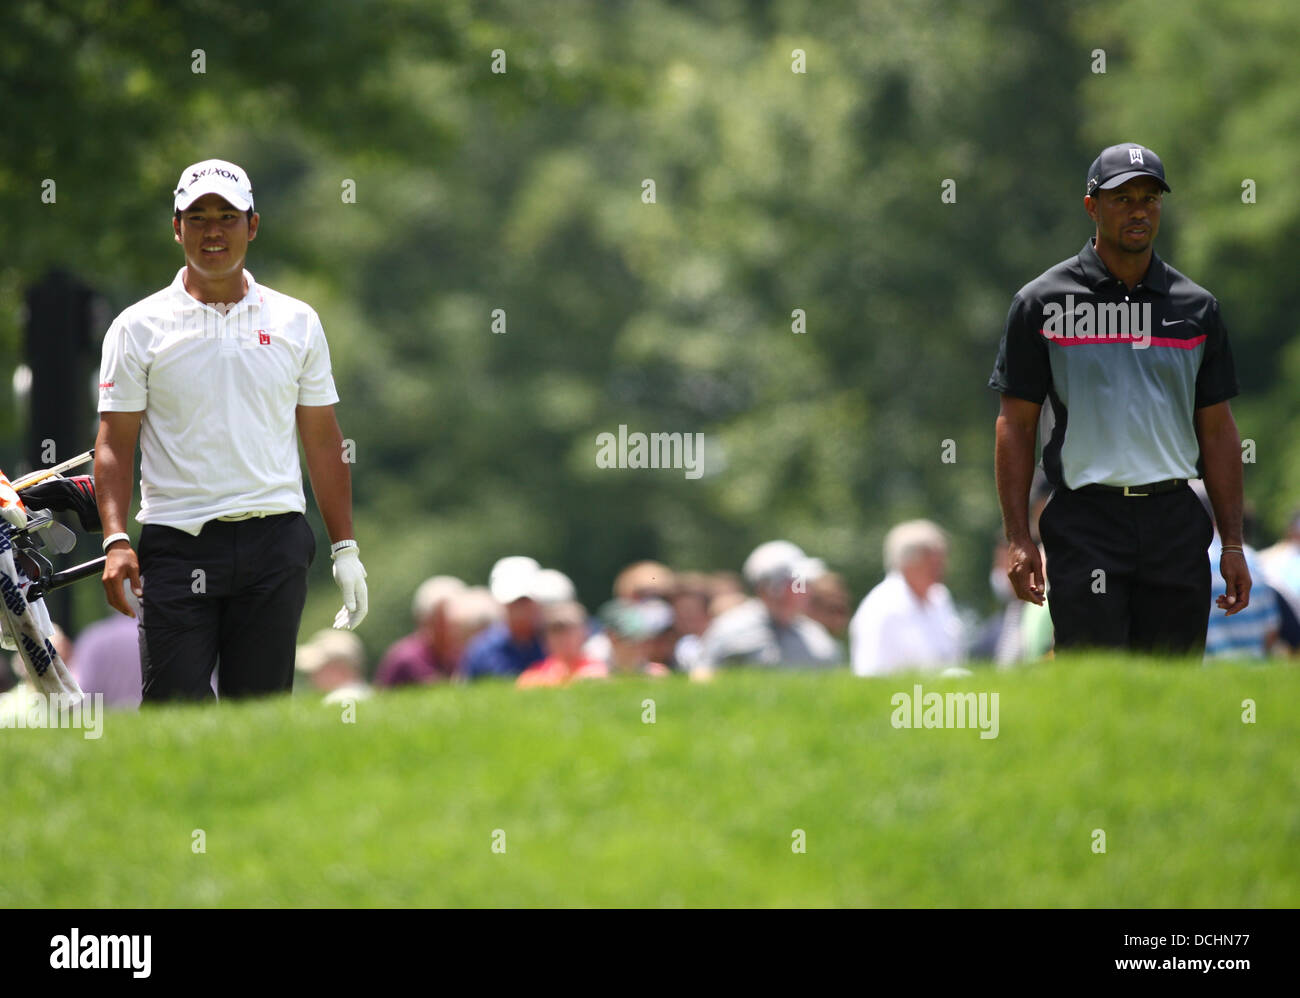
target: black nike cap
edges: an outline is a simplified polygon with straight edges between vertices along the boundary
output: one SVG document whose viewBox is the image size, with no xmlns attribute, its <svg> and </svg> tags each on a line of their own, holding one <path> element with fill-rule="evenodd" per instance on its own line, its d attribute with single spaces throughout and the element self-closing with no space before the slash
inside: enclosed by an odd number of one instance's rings
<svg viewBox="0 0 1300 998">
<path fill-rule="evenodd" d="M 1098 189 L 1112 189 L 1138 176 L 1150 176 L 1156 179 L 1167 193 L 1171 190 L 1165 179 L 1164 167 L 1159 157 L 1150 149 L 1134 143 L 1122 143 L 1105 148 L 1090 166 L 1086 183 L 1086 194 L 1092 196 Z"/>
</svg>

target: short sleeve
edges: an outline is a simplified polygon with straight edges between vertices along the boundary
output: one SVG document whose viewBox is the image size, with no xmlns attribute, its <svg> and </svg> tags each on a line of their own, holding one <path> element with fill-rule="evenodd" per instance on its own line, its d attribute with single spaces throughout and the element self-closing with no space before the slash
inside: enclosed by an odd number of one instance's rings
<svg viewBox="0 0 1300 998">
<path fill-rule="evenodd" d="M 1215 299 L 1207 315 L 1206 342 L 1200 368 L 1197 375 L 1195 393 L 1195 408 L 1199 409 L 1226 401 L 1236 396 L 1239 392 L 1234 363 L 1225 327 L 1222 321 L 1219 304 Z"/>
<path fill-rule="evenodd" d="M 1051 384 L 1051 372 L 1047 346 L 1029 304 L 1018 294 L 1014 299 L 1008 313 L 993 372 L 988 382 L 988 386 L 999 392 L 1041 405 L 1046 398 Z"/>
<path fill-rule="evenodd" d="M 322 406 L 336 404 L 339 399 L 332 376 L 329 349 L 320 320 L 313 311 L 310 318 L 306 353 L 299 381 L 298 404 L 306 406 Z"/>
<path fill-rule="evenodd" d="M 142 355 L 137 338 L 131 335 L 129 323 L 119 316 L 110 328 L 103 341 L 99 385 L 99 412 L 137 412 L 146 409 L 148 396 L 148 374 L 146 360 Z"/>
</svg>

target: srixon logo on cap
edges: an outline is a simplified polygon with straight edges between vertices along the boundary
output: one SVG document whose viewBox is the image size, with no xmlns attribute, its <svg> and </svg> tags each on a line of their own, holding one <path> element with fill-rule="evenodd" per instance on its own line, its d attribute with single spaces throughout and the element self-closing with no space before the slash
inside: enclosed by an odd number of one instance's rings
<svg viewBox="0 0 1300 998">
<path fill-rule="evenodd" d="M 191 178 L 191 184 L 195 182 L 202 177 L 214 173 L 236 183 L 241 183 L 243 182 L 239 176 L 231 171 L 218 167 L 211 167 L 207 169 L 193 172 Z"/>
</svg>

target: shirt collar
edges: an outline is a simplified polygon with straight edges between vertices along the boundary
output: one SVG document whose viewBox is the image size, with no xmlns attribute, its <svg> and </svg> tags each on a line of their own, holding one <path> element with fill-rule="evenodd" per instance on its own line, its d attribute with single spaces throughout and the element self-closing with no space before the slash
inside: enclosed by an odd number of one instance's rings
<svg viewBox="0 0 1300 998">
<path fill-rule="evenodd" d="M 184 285 L 184 275 L 187 267 L 182 266 L 177 272 L 173 281 L 170 286 L 171 290 L 188 304 L 198 307 L 207 305 L 189 294 Z M 242 300 L 236 304 L 236 308 L 242 305 L 252 306 L 261 302 L 261 295 L 253 275 L 245 269 L 242 272 L 248 286 L 248 291 Z"/>
<path fill-rule="evenodd" d="M 1086 282 L 1094 292 L 1109 284 L 1122 284 L 1106 267 L 1095 250 L 1093 238 L 1089 238 L 1077 257 Z M 1147 272 L 1138 285 L 1161 295 L 1168 296 L 1170 287 L 1169 269 L 1162 259 L 1153 251 Z"/>
</svg>

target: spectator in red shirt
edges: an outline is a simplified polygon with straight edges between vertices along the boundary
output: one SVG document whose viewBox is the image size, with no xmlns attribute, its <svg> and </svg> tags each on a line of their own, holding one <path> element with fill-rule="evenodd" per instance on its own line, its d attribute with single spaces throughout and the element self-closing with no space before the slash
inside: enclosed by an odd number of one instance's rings
<svg viewBox="0 0 1300 998">
<path fill-rule="evenodd" d="M 587 615 L 584 608 L 577 602 L 570 600 L 547 605 L 543 609 L 544 633 L 543 641 L 547 655 L 542 661 L 526 669 L 515 682 L 520 688 L 564 685 L 575 679 L 605 677 L 609 673 L 604 663 L 584 655 L 582 650 L 586 632 Z"/>
<path fill-rule="evenodd" d="M 448 576 L 436 576 L 423 582 L 414 595 L 412 609 L 416 630 L 391 646 L 383 657 L 376 671 L 373 685 L 383 687 L 442 682 L 453 678 L 457 665 L 457 657 L 454 653 L 454 639 L 447 621 L 446 608 L 447 601 L 465 591 L 465 584 L 459 579 Z"/>
</svg>

